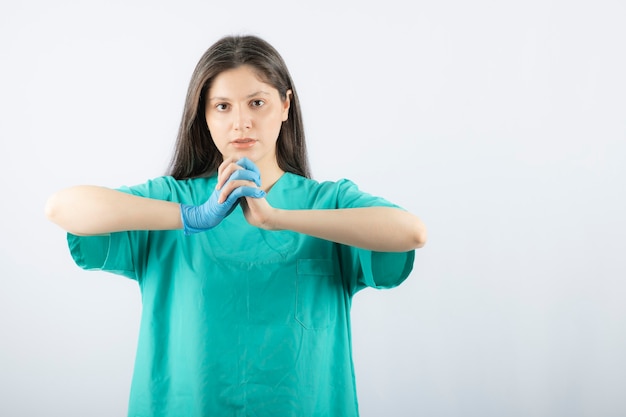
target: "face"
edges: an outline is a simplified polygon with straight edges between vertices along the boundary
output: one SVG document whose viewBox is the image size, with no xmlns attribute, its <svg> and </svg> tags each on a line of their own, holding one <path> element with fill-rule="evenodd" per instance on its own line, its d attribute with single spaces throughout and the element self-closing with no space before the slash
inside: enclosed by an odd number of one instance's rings
<svg viewBox="0 0 626 417">
<path fill-rule="evenodd" d="M 286 100 L 282 100 L 277 89 L 259 79 L 252 67 L 244 65 L 234 69 L 225 71 L 216 76 L 208 92 L 207 103 L 205 113 L 207 124 L 215 145 L 225 159 L 232 156 L 238 158 L 247 157 L 261 167 L 273 164 L 277 166 L 276 157 L 276 143 L 283 121 L 287 120 L 289 105 L 289 92 Z"/>
</svg>

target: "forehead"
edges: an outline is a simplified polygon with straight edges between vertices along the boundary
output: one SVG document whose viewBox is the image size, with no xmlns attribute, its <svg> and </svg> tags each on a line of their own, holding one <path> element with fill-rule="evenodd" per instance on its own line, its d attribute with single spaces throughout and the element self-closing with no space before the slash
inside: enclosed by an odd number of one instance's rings
<svg viewBox="0 0 626 417">
<path fill-rule="evenodd" d="M 246 97 L 251 94 L 258 91 L 264 91 L 269 93 L 278 92 L 272 85 L 267 83 L 261 78 L 256 70 L 252 66 L 244 65 L 236 68 L 223 71 L 214 78 L 209 88 L 208 93 L 209 100 L 215 97 L 228 98 L 233 98 Z"/>
</svg>

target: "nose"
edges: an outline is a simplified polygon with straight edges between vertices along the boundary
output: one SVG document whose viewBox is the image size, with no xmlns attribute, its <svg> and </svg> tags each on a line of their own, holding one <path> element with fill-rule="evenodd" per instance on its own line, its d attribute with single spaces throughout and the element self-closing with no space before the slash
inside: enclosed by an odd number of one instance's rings
<svg viewBox="0 0 626 417">
<path fill-rule="evenodd" d="M 238 106 L 233 113 L 233 129 L 236 131 L 241 131 L 250 129 L 252 126 L 252 118 L 250 112 L 248 108 L 244 106 Z"/>
</svg>

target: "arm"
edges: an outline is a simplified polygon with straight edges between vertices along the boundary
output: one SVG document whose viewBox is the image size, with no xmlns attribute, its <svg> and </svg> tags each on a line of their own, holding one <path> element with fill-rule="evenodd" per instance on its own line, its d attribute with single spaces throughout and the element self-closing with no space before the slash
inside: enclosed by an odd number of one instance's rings
<svg viewBox="0 0 626 417">
<path fill-rule="evenodd" d="M 277 209 L 269 205 L 263 194 L 253 198 L 248 197 L 239 199 L 246 219 L 251 225 L 268 230 L 288 230 L 347 245 L 380 252 L 403 252 L 423 247 L 427 238 L 427 232 L 425 226 L 417 216 L 398 208 L 388 207 L 373 207 L 315 210 L 291 210 Z M 241 169 L 229 158 L 220 167 L 217 188 L 222 190 L 222 199 L 239 187 L 256 185 L 248 181 L 235 179 L 226 182 L 225 178 L 230 178 L 231 173 Z"/>
<path fill-rule="evenodd" d="M 95 235 L 128 230 L 169 230 L 182 228 L 182 224 L 180 212 L 180 204 L 172 202 L 141 197 L 102 187 L 94 186 L 75 186 L 58 192 L 48 199 L 45 209 L 46 217 L 68 232 L 78 235 Z"/>
<path fill-rule="evenodd" d="M 343 244 L 381 252 L 403 252 L 424 246 L 426 239 L 426 230 L 422 222 L 415 216 L 400 209 L 388 207 L 369 207 L 363 208 L 324 210 L 280 210 L 274 220 L 274 227 L 281 229 L 287 229 Z"/>
<path fill-rule="evenodd" d="M 198 206 L 138 196 L 98 186 L 77 186 L 60 191 L 51 197 L 46 204 L 46 217 L 74 235 L 97 235 L 120 231 L 141 230 L 171 230 L 184 228 L 186 234 L 201 232 L 216 226 L 229 214 L 242 197 L 261 197 L 266 194 L 257 187 L 261 184 L 257 168 L 248 160 L 244 158 L 236 163 L 237 168 L 236 172 L 229 172 L 223 182 L 235 181 L 240 186 L 235 189 L 230 188 L 228 194 L 219 202 L 221 194 L 220 190 L 215 190 L 206 202 Z"/>
<path fill-rule="evenodd" d="M 269 230 L 289 230 L 340 243 L 365 249 L 384 252 L 403 252 L 424 246 L 427 236 L 426 228 L 420 219 L 412 214 L 397 208 L 385 207 L 375 207 L 344 209 L 314 210 L 284 210 L 272 208 L 265 199 L 251 199 L 247 198 L 244 210 L 246 217 L 251 224 Z"/>
</svg>

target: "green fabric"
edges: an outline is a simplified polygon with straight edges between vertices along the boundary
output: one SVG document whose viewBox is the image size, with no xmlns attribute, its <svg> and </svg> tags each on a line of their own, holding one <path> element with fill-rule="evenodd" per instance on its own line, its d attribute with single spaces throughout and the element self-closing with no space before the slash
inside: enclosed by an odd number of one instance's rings
<svg viewBox="0 0 626 417">
<path fill-rule="evenodd" d="M 106 270 L 137 280 L 142 293 L 143 311 L 129 406 L 129 417 L 249 416 L 260 417 L 303 416 L 358 416 L 353 364 L 351 355 L 350 306 L 353 294 L 364 287 L 389 288 L 400 284 L 411 272 L 415 251 L 403 253 L 380 253 L 345 246 L 289 231 L 266 231 L 250 226 L 245 220 L 239 207 L 215 229 L 186 237 L 181 230 L 125 232 L 95 237 L 67 236 L 72 255 L 81 268 Z M 362 192 L 349 180 L 321 183 L 288 173 L 283 175 L 266 196 L 271 206 L 288 209 L 325 209 L 393 205 L 385 200 Z M 170 177 L 160 177 L 145 184 L 121 190 L 138 195 L 190 204 L 200 204 L 207 200 L 216 183 L 216 177 L 177 181 Z"/>
</svg>

